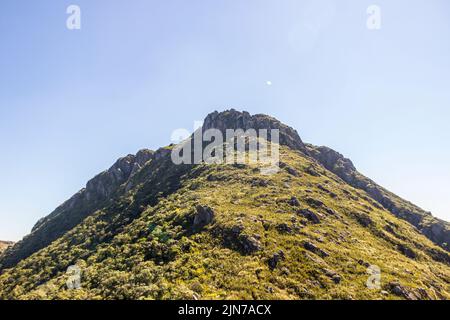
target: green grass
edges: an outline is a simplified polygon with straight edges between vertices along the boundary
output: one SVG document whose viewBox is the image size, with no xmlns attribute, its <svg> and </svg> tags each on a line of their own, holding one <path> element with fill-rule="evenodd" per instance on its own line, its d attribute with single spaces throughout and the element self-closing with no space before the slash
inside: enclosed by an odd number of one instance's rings
<svg viewBox="0 0 450 320">
<path fill-rule="evenodd" d="M 150 163 L 136 175 L 135 188 L 115 201 L 113 205 L 96 212 L 55 242 L 0 275 L 0 299 L 252 299 L 401 299 L 388 290 L 388 282 L 396 281 L 413 292 L 422 287 L 432 299 L 450 299 L 450 269 L 448 265 L 434 260 L 427 252 L 432 249 L 445 253 L 408 223 L 397 218 L 376 204 L 362 191 L 353 188 L 309 158 L 282 146 L 281 160 L 299 173 L 298 178 L 284 170 L 272 176 L 261 176 L 257 167 L 249 165 L 240 168 L 230 165 L 205 165 L 173 167 L 168 161 Z M 209 206 L 215 211 L 215 219 L 211 224 L 199 229 L 192 226 L 197 204 Z M 65 270 L 72 264 L 77 264 L 82 270 L 82 289 L 67 291 Z M 367 268 L 358 261 L 381 267 L 381 290 L 366 288 Z M 242 250 L 242 241 L 250 237 L 259 238 L 260 250 L 248 253 Z M 298 209 L 309 209 L 320 216 L 321 223 L 313 224 L 297 213 Z M 322 257 L 303 248 L 305 240 L 328 252 L 328 257 Z M 281 249 L 285 256 L 272 271 L 268 264 L 268 260 Z M 399 251 L 398 245 L 406 246 L 415 252 L 416 258 L 410 259 Z M 335 283 L 327 274 L 327 270 L 341 275 L 341 283 Z M 371 224 L 364 227 L 358 219 L 359 215 L 369 216 Z M 317 209 L 308 199 L 320 200 L 323 205 Z M 294 195 L 301 205 L 296 207 L 288 203 Z M 279 231 L 283 223 L 290 228 L 289 232 Z M 264 180 L 267 185 L 262 187 L 252 182 Z M 385 231 L 385 225 L 390 225 L 395 233 Z M 327 209 L 334 210 L 334 215 L 327 213 Z M 241 230 L 239 234 L 232 233 L 237 229 Z"/>
</svg>

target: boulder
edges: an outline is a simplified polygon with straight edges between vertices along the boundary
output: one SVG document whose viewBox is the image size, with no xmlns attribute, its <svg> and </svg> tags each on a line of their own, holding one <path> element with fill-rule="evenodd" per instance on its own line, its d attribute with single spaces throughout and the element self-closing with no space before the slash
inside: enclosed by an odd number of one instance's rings
<svg viewBox="0 0 450 320">
<path fill-rule="evenodd" d="M 390 282 L 388 285 L 389 288 L 391 292 L 395 295 L 400 296 L 408 300 L 418 300 L 418 297 L 411 291 L 405 287 L 404 287 L 397 282 Z"/>
<path fill-rule="evenodd" d="M 292 228 L 285 223 L 281 223 L 276 226 L 276 229 L 279 231 L 277 232 L 284 233 L 292 233 Z"/>
<path fill-rule="evenodd" d="M 298 177 L 299 175 L 298 171 L 293 168 L 285 163 L 284 162 L 280 162 L 279 164 L 280 168 L 284 169 L 286 172 L 293 176 Z"/>
<path fill-rule="evenodd" d="M 300 202 L 299 201 L 294 195 L 293 197 L 290 197 L 292 198 L 288 201 L 289 205 L 294 206 L 300 206 Z"/>
<path fill-rule="evenodd" d="M 321 249 L 312 243 L 307 241 L 306 240 L 303 244 L 303 247 L 307 250 L 312 252 L 318 255 L 323 258 L 328 257 L 329 255 L 327 252 Z"/>
<path fill-rule="evenodd" d="M 319 183 L 317 187 L 321 190 L 327 193 L 327 195 L 328 193 L 330 197 L 335 198 L 338 196 L 333 192 L 327 189 L 327 188 L 320 184 Z"/>
<path fill-rule="evenodd" d="M 340 283 L 342 278 L 341 277 L 338 273 L 332 270 L 325 269 L 324 271 L 327 276 L 336 284 Z"/>
<path fill-rule="evenodd" d="M 308 209 L 302 209 L 298 211 L 298 213 L 306 218 L 311 222 L 314 224 L 319 224 L 321 221 L 318 215 Z"/>
<path fill-rule="evenodd" d="M 267 187 L 269 183 L 267 180 L 262 179 L 258 178 L 254 178 L 251 182 L 251 186 L 254 187 Z"/>
<path fill-rule="evenodd" d="M 324 204 L 323 202 L 317 199 L 311 198 L 306 198 L 306 200 L 305 200 L 307 204 L 314 208 L 319 208 L 323 206 Z"/>
<path fill-rule="evenodd" d="M 213 210 L 210 208 L 211 207 L 198 205 L 196 208 L 196 214 L 194 218 L 194 227 L 206 226 L 207 225 L 212 223 L 215 215 Z"/>
<path fill-rule="evenodd" d="M 270 258 L 269 257 L 268 264 L 270 269 L 273 270 L 277 267 L 278 263 L 282 260 L 284 260 L 284 252 L 281 250 L 276 253 Z"/>
<path fill-rule="evenodd" d="M 262 249 L 262 247 L 260 241 L 254 236 L 240 234 L 239 239 L 242 249 L 245 254 L 249 254 L 253 253 Z"/>
</svg>

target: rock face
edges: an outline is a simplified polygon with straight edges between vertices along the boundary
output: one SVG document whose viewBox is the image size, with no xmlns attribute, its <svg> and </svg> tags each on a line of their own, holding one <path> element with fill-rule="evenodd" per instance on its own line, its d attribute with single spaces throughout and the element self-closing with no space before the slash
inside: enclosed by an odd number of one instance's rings
<svg viewBox="0 0 450 320">
<path fill-rule="evenodd" d="M 244 129 L 242 130 L 255 129 L 257 130 L 262 129 L 279 129 L 280 144 L 285 145 L 293 149 L 299 150 L 303 152 L 307 152 L 306 147 L 298 134 L 296 130 L 282 123 L 276 119 L 266 115 L 261 114 L 251 115 L 247 112 L 240 112 L 233 109 L 219 113 L 216 111 L 208 115 L 204 121 L 203 130 L 212 129 L 210 128 L 219 129 L 224 135 L 227 129 Z"/>
<path fill-rule="evenodd" d="M 327 147 L 317 147 L 307 144 L 309 154 L 322 164 L 326 168 L 336 174 L 344 180 L 346 180 L 340 176 L 348 177 L 351 173 L 356 171 L 356 169 L 351 161 L 339 153 Z"/>
<path fill-rule="evenodd" d="M 14 243 L 15 242 L 7 241 L 1 241 L 0 239 L 0 253 L 1 253 L 9 247 L 13 245 Z"/>
<path fill-rule="evenodd" d="M 143 166 L 156 154 L 150 150 L 145 149 L 140 151 L 135 155 L 129 155 L 120 159 L 109 169 L 101 173 L 88 182 L 85 188 L 81 190 L 65 202 L 49 215 L 39 220 L 33 228 L 30 234 L 25 237 L 6 252 L 0 261 L 0 269 L 14 266 L 19 261 L 29 256 L 57 239 L 78 224 L 85 218 L 97 210 L 103 207 L 118 190 L 125 183 Z"/>
<path fill-rule="evenodd" d="M 327 169 L 334 173 L 347 183 L 356 188 L 361 189 L 368 193 L 370 197 L 399 218 L 407 221 L 416 227 L 427 237 L 435 243 L 448 251 L 450 250 L 450 224 L 447 222 L 434 217 L 428 212 L 399 197 L 378 185 L 373 181 L 359 173 L 351 161 L 339 153 L 327 147 L 318 147 L 307 144 L 308 153 Z"/>
</svg>

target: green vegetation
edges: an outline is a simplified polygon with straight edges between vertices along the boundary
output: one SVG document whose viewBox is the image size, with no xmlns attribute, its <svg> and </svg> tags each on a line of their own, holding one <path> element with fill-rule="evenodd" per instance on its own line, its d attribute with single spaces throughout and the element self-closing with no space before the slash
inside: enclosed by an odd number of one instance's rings
<svg viewBox="0 0 450 320">
<path fill-rule="evenodd" d="M 261 175 L 257 167 L 250 165 L 173 165 L 167 153 L 151 160 L 133 176 L 127 187 L 123 185 L 107 206 L 86 217 L 82 222 L 54 242 L 0 274 L 0 299 L 400 299 L 407 298 L 430 299 L 450 299 L 450 270 L 448 253 L 433 243 L 409 223 L 398 218 L 378 204 L 364 191 L 352 187 L 312 158 L 284 146 L 280 150 L 282 169 L 275 175 Z M 81 268 L 81 289 L 67 290 L 67 267 L 75 264 Z M 381 270 L 381 289 L 370 289 L 366 287 L 368 265 L 377 265 Z M 200 205 L 213 211 L 212 221 L 198 219 Z"/>
</svg>

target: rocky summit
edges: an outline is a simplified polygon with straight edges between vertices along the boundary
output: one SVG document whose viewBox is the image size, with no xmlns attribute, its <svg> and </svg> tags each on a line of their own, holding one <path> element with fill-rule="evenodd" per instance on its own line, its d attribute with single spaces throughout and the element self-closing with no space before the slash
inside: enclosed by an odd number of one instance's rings
<svg viewBox="0 0 450 320">
<path fill-rule="evenodd" d="M 304 143 L 296 130 L 267 115 L 230 110 L 210 113 L 204 121 L 203 130 L 218 129 L 223 132 L 229 129 L 278 129 L 280 150 L 279 170 L 273 174 L 262 174 L 256 164 L 201 163 L 175 165 L 171 159 L 172 144 L 154 151 L 144 150 L 120 159 L 109 169 L 90 180 L 85 187 L 47 216 L 37 222 L 30 234 L 0 253 L 0 299 L 409 299 L 450 299 L 450 224 L 397 196 L 358 172 L 352 161 L 332 149 Z M 80 270 L 80 286 L 76 291 L 66 284 L 74 265 Z"/>
</svg>

